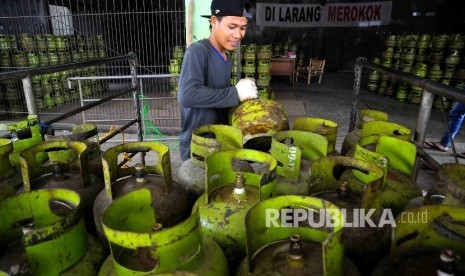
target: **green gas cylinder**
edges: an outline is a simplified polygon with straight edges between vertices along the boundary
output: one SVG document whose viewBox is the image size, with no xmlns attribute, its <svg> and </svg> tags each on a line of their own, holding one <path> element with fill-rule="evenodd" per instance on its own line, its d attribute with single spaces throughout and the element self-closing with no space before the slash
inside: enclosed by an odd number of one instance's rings
<svg viewBox="0 0 465 276">
<path fill-rule="evenodd" d="M 216 152 L 208 157 L 206 163 L 206 191 L 196 202 L 193 208 L 194 212 L 198 210 L 200 217 L 200 224 L 203 234 L 214 239 L 223 249 L 231 267 L 235 267 L 245 256 L 245 245 L 244 218 L 248 210 L 261 200 L 261 196 L 266 197 L 274 190 L 272 178 L 274 178 L 277 161 L 270 155 L 259 151 L 246 149 L 231 150 Z M 233 164 L 235 159 L 252 163 L 252 165 L 256 164 L 260 164 L 259 171 L 253 172 L 235 171 Z"/>
<path fill-rule="evenodd" d="M 355 129 L 350 132 L 345 136 L 341 150 L 341 155 L 345 155 L 349 150 L 355 146 L 360 138 L 363 126 L 366 122 L 371 121 L 388 121 L 388 114 L 384 112 L 376 110 L 366 109 L 362 109 L 358 117 Z"/>
<path fill-rule="evenodd" d="M 319 134 L 323 136 L 327 139 L 327 153 L 333 155 L 338 155 L 335 149 L 336 141 L 337 140 L 338 124 L 332 121 L 326 119 L 310 117 L 297 117 L 293 122 L 292 130 L 299 130 Z"/>
<path fill-rule="evenodd" d="M 220 247 L 210 238 L 201 233 L 198 222 L 199 218 L 199 211 L 194 211 L 191 215 L 172 227 L 165 227 L 158 221 L 153 211 L 153 197 L 148 189 L 142 188 L 130 192 L 114 200 L 104 212 L 102 220 L 104 232 L 109 242 L 112 254 L 102 266 L 99 275 L 105 276 L 116 275 L 120 276 L 129 275 L 199 275 L 224 276 L 228 275 L 228 268 L 226 259 Z M 190 272 L 187 274 L 179 274 L 175 271 Z"/>
<path fill-rule="evenodd" d="M 384 181 L 384 187 L 381 195 L 383 208 L 389 208 L 396 215 L 405 208 L 405 205 L 414 198 L 422 195 L 422 190 L 412 177 L 417 153 L 416 147 L 412 142 L 399 139 L 395 137 L 380 135 L 372 135 L 361 139 L 356 146 L 355 152 L 350 152 L 346 155 L 359 159 L 371 162 L 383 168 L 385 172 Z"/>
<path fill-rule="evenodd" d="M 179 184 L 172 179 L 170 158 L 168 146 L 154 142 L 132 142 L 115 146 L 108 149 L 102 154 L 105 188 L 99 193 L 94 202 L 93 211 L 95 224 L 99 237 L 104 241 L 106 240 L 104 236 L 101 221 L 104 212 L 112 201 L 131 191 L 143 188 L 145 188 L 151 191 L 153 203 L 153 210 L 159 222 L 168 227 L 175 225 L 186 218 L 189 214 L 191 206 L 188 202 L 187 191 Z M 118 159 L 120 154 L 125 153 L 148 153 L 157 155 L 156 160 L 149 160 L 154 164 L 147 165 L 137 164 L 131 167 L 120 167 Z"/>
<path fill-rule="evenodd" d="M 319 158 L 326 157 L 327 153 L 328 141 L 324 136 L 318 134 L 301 131 L 294 130 L 290 131 L 282 131 L 275 133 L 272 137 L 272 141 L 270 153 L 278 162 L 275 181 L 276 183 L 276 190 L 275 195 L 309 195 L 309 190 L 308 182 L 309 178 L 309 170 L 311 162 Z"/>
<path fill-rule="evenodd" d="M 74 141 L 49 141 L 31 147 L 21 152 L 20 156 L 21 170 L 23 178 L 24 191 L 29 191 L 44 188 L 64 188 L 72 190 L 76 192 L 80 195 L 87 228 L 91 233 L 95 232 L 92 213 L 92 206 L 95 198 L 104 185 L 102 180 L 89 172 L 89 166 L 87 160 L 87 147 L 85 143 Z M 37 156 L 44 153 L 47 153 L 54 157 L 48 163 L 38 161 Z"/>
<path fill-rule="evenodd" d="M 55 136 L 45 135 L 45 139 L 48 141 L 77 141 L 85 143 L 87 147 L 87 160 L 89 168 L 89 171 L 103 181 L 103 169 L 101 157 L 102 152 L 100 149 L 99 139 L 97 127 L 95 124 L 89 123 L 79 124 L 73 125 L 71 135 L 63 135 Z M 66 154 L 62 154 L 60 151 L 55 153 L 51 152 L 48 153 L 49 157 L 52 162 L 68 162 L 66 159 L 71 159 L 68 161 L 71 161 L 77 158 L 72 149 Z"/>
<path fill-rule="evenodd" d="M 279 102 L 269 99 L 256 99 L 254 100 L 246 101 L 239 105 L 239 106 L 232 110 L 230 121 L 232 126 L 241 130 L 244 136 L 244 148 L 247 148 L 259 150 L 266 152 L 270 149 L 271 143 L 271 135 L 276 132 L 285 130 L 289 130 L 289 122 L 286 112 L 283 107 Z"/>
<path fill-rule="evenodd" d="M 42 143 L 42 138 L 40 130 L 39 120 L 37 115 L 28 115 L 26 120 L 19 121 L 14 123 L 8 124 L 4 126 L 10 133 L 10 136 L 13 143 L 13 153 L 9 157 L 11 163 L 19 168 L 19 155 L 21 151 L 34 145 Z M 45 161 L 47 158 L 46 154 L 41 154 L 37 157 L 42 161 Z"/>
<path fill-rule="evenodd" d="M 72 132 L 72 140 L 84 142 L 87 146 L 88 152 L 88 160 L 91 173 L 103 180 L 103 167 L 101 158 L 102 152 L 100 148 L 98 129 L 96 125 L 92 123 L 83 123 L 79 124 L 73 125 Z"/>
<path fill-rule="evenodd" d="M 447 163 L 445 163 L 440 166 L 438 174 L 439 178 L 438 186 L 442 188 L 445 196 L 443 204 L 448 205 L 456 206 L 465 207 L 465 181 L 463 177 L 465 170 L 465 165 L 461 164 Z"/>
<path fill-rule="evenodd" d="M 465 209 L 457 207 L 442 205 L 429 205 L 406 211 L 396 216 L 396 227 L 393 229 L 390 254 L 378 263 L 371 274 L 372 276 L 395 275 L 403 276 L 444 275 L 465 275 L 465 264 L 462 257 L 465 256 L 465 244 L 464 240 L 465 234 Z M 442 253 L 448 253 L 445 257 Z M 443 263 L 449 261 L 449 265 Z"/>
<path fill-rule="evenodd" d="M 191 158 L 183 162 L 178 173 L 180 184 L 186 188 L 193 197 L 198 198 L 205 190 L 205 163 L 208 156 L 218 151 L 232 149 L 242 149 L 242 134 L 240 130 L 234 127 L 223 125 L 206 125 L 198 128 L 193 131 L 192 136 L 190 150 L 191 148 Z"/>
<path fill-rule="evenodd" d="M 386 135 L 394 137 L 406 141 L 411 141 L 411 130 L 404 126 L 396 123 L 384 121 L 369 121 L 364 123 L 360 131 L 355 130 L 347 134 L 347 135 L 344 139 L 343 144 L 341 150 L 341 155 L 346 155 L 349 151 L 355 147 L 358 141 L 362 138 L 373 135 Z"/>
<path fill-rule="evenodd" d="M 465 207 L 465 202 L 464 198 L 465 192 L 465 183 L 463 178 L 465 167 L 465 165 L 452 163 L 444 163 L 439 166 L 437 174 L 438 178 L 437 183 L 429 188 L 424 195 L 420 195 L 410 200 L 405 206 L 403 211 L 414 209 L 424 206 L 431 205 L 443 205 L 459 207 Z"/>
<path fill-rule="evenodd" d="M 245 221 L 247 256 L 242 262 L 236 272 L 236 276 L 255 275 L 324 275 L 328 276 L 349 275 L 361 275 L 353 263 L 346 257 L 343 242 L 343 214 L 340 209 L 329 201 L 313 197 L 289 196 L 279 196 L 274 198 L 262 201 L 248 211 Z M 319 219 L 312 220 L 314 214 L 324 214 L 321 225 Z"/>
<path fill-rule="evenodd" d="M 13 145 L 10 139 L 6 139 L 0 138 L 0 200 L 15 195 L 22 185 L 22 180 L 21 175 L 11 163 L 9 159 L 9 155 L 13 152 Z"/>
<path fill-rule="evenodd" d="M 359 269 L 365 273 L 370 270 L 372 265 L 388 253 L 391 224 L 385 224 L 383 219 L 385 215 L 395 218 L 389 210 L 383 210 L 381 198 L 384 185 L 384 172 L 382 168 L 370 162 L 342 156 L 331 156 L 319 159 L 313 162 L 311 167 L 312 173 L 310 180 L 310 195 L 327 200 L 344 210 L 347 223 L 354 224 L 344 228 L 344 237 L 343 242 L 346 247 L 347 255 L 352 259 Z M 364 220 L 364 214 L 369 214 L 370 222 Z"/>
<path fill-rule="evenodd" d="M 0 260 L 0 270 L 12 275 L 97 275 L 98 270 L 107 254 L 103 246 L 93 237 L 86 233 L 80 205 L 80 198 L 77 193 L 66 189 L 47 189 L 28 192 L 0 201 Z"/>
</svg>

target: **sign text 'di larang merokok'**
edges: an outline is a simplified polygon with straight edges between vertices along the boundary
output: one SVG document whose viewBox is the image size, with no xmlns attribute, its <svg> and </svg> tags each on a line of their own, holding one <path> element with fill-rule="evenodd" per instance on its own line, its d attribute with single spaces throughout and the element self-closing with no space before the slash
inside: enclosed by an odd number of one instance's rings
<svg viewBox="0 0 465 276">
<path fill-rule="evenodd" d="M 286 4 L 264 3 L 257 3 L 257 26 L 263 26 L 286 27 L 364 27 L 386 25 L 390 24 L 392 1 L 384 1 L 382 2 L 346 3 L 338 3 L 322 5 L 314 4 Z"/>
</svg>

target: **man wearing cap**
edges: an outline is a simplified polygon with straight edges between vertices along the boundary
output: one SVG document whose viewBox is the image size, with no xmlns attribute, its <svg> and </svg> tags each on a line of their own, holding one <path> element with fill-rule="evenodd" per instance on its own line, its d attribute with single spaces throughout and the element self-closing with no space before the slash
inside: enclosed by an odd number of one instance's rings
<svg viewBox="0 0 465 276">
<path fill-rule="evenodd" d="M 248 20 L 244 15 L 244 5 L 242 0 L 213 0 L 211 4 L 211 15 L 203 16 L 210 19 L 211 34 L 209 38 L 200 40 L 189 46 L 185 53 L 179 79 L 178 101 L 181 106 L 181 120 L 180 151 L 183 162 L 190 158 L 190 144 L 193 130 L 203 125 L 214 124 L 228 124 L 228 108 L 233 107 L 244 101 L 257 98 L 257 89 L 254 81 L 250 79 L 242 79 L 234 86 L 230 86 L 231 74 L 233 60 L 229 52 L 235 50 L 245 34 Z"/>
</svg>

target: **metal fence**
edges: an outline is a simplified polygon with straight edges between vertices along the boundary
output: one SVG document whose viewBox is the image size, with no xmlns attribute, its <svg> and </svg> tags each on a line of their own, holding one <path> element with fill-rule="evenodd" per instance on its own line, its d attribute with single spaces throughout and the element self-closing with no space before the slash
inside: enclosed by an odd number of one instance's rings
<svg viewBox="0 0 465 276">
<path fill-rule="evenodd" d="M 152 131 L 163 133 L 177 133 L 180 128 L 179 106 L 171 90 L 170 77 L 167 75 L 175 47 L 185 45 L 184 30 L 184 1 L 178 0 L 135 0 L 20 0 L 16 1 L 0 0 L 0 38 L 1 72 L 27 68 L 86 61 L 101 58 L 124 55 L 131 52 L 136 54 L 139 65 L 137 74 L 154 76 L 149 79 L 144 79 L 140 86 L 144 94 L 143 118 L 146 126 L 150 126 Z M 42 120 L 51 118 L 82 105 L 82 101 L 93 101 L 103 98 L 119 88 L 124 80 L 118 76 L 127 76 L 128 69 L 127 64 L 116 64 L 65 71 L 58 74 L 50 74 L 33 78 L 33 83 L 39 114 Z M 10 121 L 26 117 L 27 110 L 21 81 L 1 82 L 0 89 L 0 121 Z M 99 129 L 110 128 L 114 119 L 125 120 L 127 104 L 121 104 L 113 101 L 97 109 L 87 111 L 85 115 L 88 121 L 92 120 L 98 124 Z M 80 82 L 68 80 L 81 78 Z"/>
</svg>

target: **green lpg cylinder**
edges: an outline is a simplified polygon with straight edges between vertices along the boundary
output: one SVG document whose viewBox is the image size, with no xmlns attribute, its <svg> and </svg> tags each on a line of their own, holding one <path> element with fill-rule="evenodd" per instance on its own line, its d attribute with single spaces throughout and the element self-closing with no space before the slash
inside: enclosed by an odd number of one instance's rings
<svg viewBox="0 0 465 276">
<path fill-rule="evenodd" d="M 372 135 L 385 135 L 395 137 L 402 140 L 406 141 L 410 141 L 411 137 L 411 130 L 404 126 L 396 123 L 384 121 L 370 121 L 363 123 L 363 128 L 359 130 L 355 129 L 353 132 L 348 133 L 344 139 L 341 150 L 341 155 L 347 155 L 350 151 L 354 149 L 359 140 Z"/>
<path fill-rule="evenodd" d="M 361 139 L 357 145 L 354 153 L 350 155 L 358 159 L 371 162 L 383 168 L 385 172 L 385 182 L 382 194 L 382 206 L 389 209 L 396 215 L 405 208 L 406 204 L 411 200 L 422 195 L 422 190 L 412 177 L 417 153 L 416 147 L 412 142 L 399 139 L 395 137 L 374 135 Z"/>
<path fill-rule="evenodd" d="M 181 69 L 181 63 L 180 61 L 176 59 L 171 59 L 173 60 L 170 60 L 169 70 L 170 74 L 179 74 Z"/>
<path fill-rule="evenodd" d="M 256 99 L 244 102 L 234 109 L 232 111 L 230 119 L 231 125 L 241 130 L 244 136 L 244 148 L 254 149 L 268 152 L 271 145 L 271 135 L 279 131 L 289 130 L 289 123 L 287 114 L 282 105 L 276 101 L 269 99 Z"/>
<path fill-rule="evenodd" d="M 210 238 L 202 234 L 198 224 L 199 214 L 197 210 L 182 221 L 170 227 L 166 227 L 158 221 L 152 207 L 155 203 L 149 190 L 142 188 L 130 192 L 113 201 L 104 213 L 102 221 L 105 234 L 108 238 L 112 254 L 101 267 L 99 275 L 104 276 L 116 275 L 120 276 L 131 275 L 199 275 L 224 276 L 228 275 L 227 261 L 220 247 Z M 181 273 L 181 271 L 190 273 Z"/>
<path fill-rule="evenodd" d="M 8 156 L 13 152 L 13 145 L 11 139 L 6 139 L 0 138 L 0 201 L 5 198 L 15 195 L 22 185 L 22 180 L 21 175 L 11 163 Z"/>
<path fill-rule="evenodd" d="M 180 184 L 194 197 L 197 198 L 205 192 L 205 163 L 207 158 L 212 154 L 221 150 L 238 149 L 242 149 L 242 134 L 239 129 L 225 125 L 205 125 L 194 130 L 192 134 L 191 145 L 191 158 L 183 162 L 179 170 L 178 175 Z"/>
<path fill-rule="evenodd" d="M 465 181 L 463 176 L 465 175 L 465 165 L 461 164 L 445 163 L 440 166 L 438 174 L 439 180 L 438 186 L 444 191 L 444 199 L 443 204 L 447 205 L 465 207 Z"/>
<path fill-rule="evenodd" d="M 344 237 L 343 241 L 348 255 L 363 273 L 369 272 L 375 262 L 379 260 L 388 253 L 391 225 L 384 223 L 386 218 L 395 216 L 388 210 L 384 210 L 382 206 L 382 193 L 384 185 L 384 172 L 382 168 L 370 162 L 342 156 L 332 156 L 314 161 L 311 168 L 312 172 L 310 180 L 310 195 L 330 201 L 344 211 L 346 226 L 344 230 Z M 368 222 L 364 220 L 366 214 L 372 222 Z"/>
<path fill-rule="evenodd" d="M 338 124 L 335 122 L 326 119 L 310 117 L 297 117 L 293 122 L 292 130 L 297 130 L 309 132 L 319 134 L 323 136 L 327 139 L 328 143 L 327 153 L 333 155 L 339 155 L 335 149 L 336 141 L 337 140 Z"/>
<path fill-rule="evenodd" d="M 360 138 L 363 126 L 366 122 L 371 121 L 388 121 L 388 114 L 384 112 L 378 110 L 366 109 L 362 109 L 359 114 L 357 123 L 354 130 L 348 133 L 344 139 L 343 144 L 341 150 L 341 155 L 345 155 L 349 150 L 355 146 Z"/>
<path fill-rule="evenodd" d="M 0 249 L 0 270 L 13 275 L 96 275 L 107 253 L 103 246 L 99 244 L 97 240 L 85 231 L 85 227 L 80 206 L 80 198 L 77 193 L 66 189 L 41 189 L 36 191 L 31 191 L 0 201 Z"/>
<path fill-rule="evenodd" d="M 100 192 L 95 200 L 93 208 L 94 220 L 99 237 L 104 241 L 106 240 L 104 236 L 101 221 L 104 212 L 112 201 L 134 190 L 145 188 L 151 191 L 153 202 L 153 210 L 159 221 L 166 227 L 170 227 L 177 224 L 188 216 L 192 206 L 188 203 L 187 191 L 179 184 L 172 179 L 169 148 L 165 145 L 153 142 L 132 142 L 115 146 L 108 149 L 103 153 L 102 158 L 104 173 L 105 188 Z M 130 167 L 120 167 L 118 157 L 124 152 L 129 153 L 153 153 L 157 155 L 157 160 L 149 160 L 154 164 L 144 166 L 140 164 Z"/>
<path fill-rule="evenodd" d="M 19 168 L 20 160 L 19 156 L 21 151 L 30 147 L 42 143 L 42 136 L 40 130 L 39 120 L 37 115 L 28 115 L 26 120 L 18 121 L 18 122 L 6 125 L 6 129 L 10 131 L 11 139 L 13 143 L 13 153 L 9 157 L 11 163 Z M 47 158 L 47 154 L 38 154 L 39 161 L 44 162 Z"/>
<path fill-rule="evenodd" d="M 345 255 L 342 226 L 343 214 L 340 209 L 329 201 L 313 197 L 287 196 L 280 196 L 275 198 L 264 200 L 252 208 L 247 214 L 245 219 L 247 242 L 247 256 L 242 262 L 236 272 L 236 276 L 254 275 L 258 276 L 265 275 L 323 275 L 327 276 L 360 275 L 360 273 L 354 265 Z M 329 224 L 312 225 L 314 221 L 319 223 L 318 218 L 309 219 L 315 214 L 325 214 L 324 222 Z M 299 217 L 294 214 L 300 213 Z"/>
<path fill-rule="evenodd" d="M 84 123 L 82 124 L 77 124 L 72 127 L 72 135 L 67 135 L 53 136 L 45 135 L 45 139 L 48 141 L 76 141 L 85 143 L 87 147 L 87 161 L 89 168 L 90 173 L 96 176 L 103 181 L 103 167 L 101 157 L 102 152 L 100 148 L 97 125 L 90 123 Z M 71 148 L 66 155 L 61 152 L 50 152 L 48 153 L 50 161 L 55 162 L 59 162 L 64 163 L 72 161 L 78 158 L 77 156 Z"/>
<path fill-rule="evenodd" d="M 36 46 L 32 36 L 28 34 L 24 33 L 20 34 L 19 35 L 19 44 L 22 50 L 26 51 L 30 51 L 35 50 Z"/>
<path fill-rule="evenodd" d="M 276 173 L 277 176 L 274 181 L 276 182 L 276 192 L 272 195 L 309 195 L 309 190 L 308 182 L 309 176 L 309 169 L 313 161 L 322 157 L 326 157 L 327 153 L 327 139 L 323 136 L 315 133 L 311 133 L 303 131 L 291 130 L 293 131 L 283 131 L 275 133 L 272 137 L 272 143 L 270 153 L 278 162 Z"/>
<path fill-rule="evenodd" d="M 273 180 L 277 163 L 271 155 L 255 150 L 242 149 L 240 150 L 230 150 L 217 152 L 209 156 L 206 163 L 206 191 L 197 201 L 193 209 L 195 213 L 198 210 L 200 217 L 200 224 L 203 234 L 214 239 L 223 249 L 232 269 L 245 257 L 245 243 L 246 239 L 244 229 L 244 218 L 248 210 L 260 201 L 262 194 L 264 198 L 274 190 L 272 179 Z M 260 168 L 257 172 L 253 172 L 235 171 L 233 164 L 235 159 L 258 164 Z"/>
<path fill-rule="evenodd" d="M 180 60 L 182 62 L 184 56 L 185 48 L 184 46 L 175 46 L 173 51 L 173 55 L 174 59 Z"/>
<path fill-rule="evenodd" d="M 0 34 L 0 51 L 3 52 L 7 52 L 11 51 L 11 42 L 8 36 L 3 34 Z"/>
<path fill-rule="evenodd" d="M 45 188 L 64 188 L 72 190 L 78 193 L 81 197 L 84 216 L 88 230 L 94 232 L 94 226 L 92 212 L 92 206 L 95 198 L 104 185 L 102 180 L 90 173 L 87 155 L 88 153 L 86 144 L 74 141 L 47 141 L 29 148 L 20 153 L 21 170 L 23 178 L 24 188 L 25 192 Z M 48 153 L 51 157 L 50 163 L 40 162 L 37 158 L 38 155 Z"/>
<path fill-rule="evenodd" d="M 92 123 L 84 123 L 82 124 L 78 124 L 73 126 L 72 131 L 72 140 L 84 142 L 87 146 L 88 152 L 88 161 L 91 173 L 103 180 L 104 179 L 103 172 L 103 167 L 101 158 L 102 152 L 100 146 L 99 140 L 98 129 L 96 125 Z"/>
<path fill-rule="evenodd" d="M 465 275 L 465 262 L 463 262 L 463 257 L 465 253 L 465 244 L 464 240 L 465 234 L 465 209 L 457 207 L 441 205 L 429 205 L 404 212 L 398 215 L 395 220 L 396 227 L 393 230 L 391 245 L 390 254 L 378 263 L 371 274 L 373 276 L 395 275 L 404 276 L 445 275 Z"/>
</svg>

